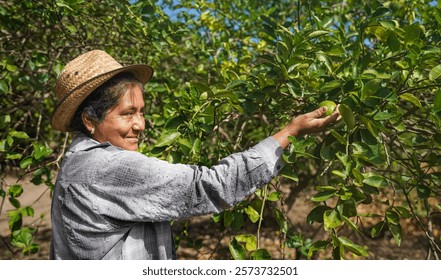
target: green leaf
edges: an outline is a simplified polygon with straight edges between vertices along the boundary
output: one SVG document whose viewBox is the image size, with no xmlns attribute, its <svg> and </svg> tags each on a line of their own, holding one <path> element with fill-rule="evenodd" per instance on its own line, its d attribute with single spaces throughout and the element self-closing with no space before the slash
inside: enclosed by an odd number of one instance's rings
<svg viewBox="0 0 441 280">
<path fill-rule="evenodd" d="M 180 138 L 179 141 L 180 146 L 185 156 L 187 156 L 191 150 L 193 145 L 188 138 Z"/>
<path fill-rule="evenodd" d="M 319 241 L 314 242 L 309 249 L 308 254 L 308 258 L 311 258 L 313 256 L 315 252 L 326 249 L 326 248 L 329 244 L 329 241 L 321 240 L 317 240 Z"/>
<path fill-rule="evenodd" d="M 354 168 L 352 170 L 353 177 L 357 180 L 357 182 L 361 183 L 363 181 L 364 177 L 362 173 L 358 170 Z"/>
<path fill-rule="evenodd" d="M 12 198 L 16 198 L 20 197 L 23 192 L 23 190 L 22 186 L 18 184 L 14 184 L 14 185 L 9 186 L 8 191 L 8 195 Z"/>
<path fill-rule="evenodd" d="M 14 142 L 14 138 L 10 135 L 8 135 L 6 141 L 8 146 L 10 147 L 12 146 Z"/>
<path fill-rule="evenodd" d="M 55 2 L 57 6 L 68 9 L 73 12 L 74 10 L 67 4 L 63 2 L 65 1 L 59 1 L 59 0 Z"/>
<path fill-rule="evenodd" d="M 407 219 L 412 217 L 412 215 L 409 209 L 399 206 L 395 206 L 394 209 L 398 212 L 401 217 L 406 218 L 407 218 Z"/>
<path fill-rule="evenodd" d="M 7 83 L 5 81 L 1 80 L 0 81 L 0 91 L 4 92 L 2 93 L 7 93 L 9 92 L 9 88 Z"/>
<path fill-rule="evenodd" d="M 438 90 L 435 95 L 434 98 L 434 104 L 433 108 L 435 112 L 437 112 L 441 111 L 441 90 Z"/>
<path fill-rule="evenodd" d="M 10 147 L 10 145 L 8 144 L 6 139 L 2 139 L 4 140 L 0 140 L 0 153 L 4 153 L 9 151 Z"/>
<path fill-rule="evenodd" d="M 345 237 L 338 237 L 338 238 L 342 245 L 350 251 L 359 256 L 363 256 L 367 257 L 368 256 L 368 252 L 367 251 L 364 247 L 354 243 L 352 241 Z"/>
<path fill-rule="evenodd" d="M 275 201 L 279 201 L 281 198 L 281 193 L 279 192 L 272 192 L 267 198 L 267 200 L 275 202 Z"/>
<path fill-rule="evenodd" d="M 389 36 L 387 38 L 387 44 L 392 52 L 395 52 L 400 50 L 401 44 L 397 36 L 394 32 L 390 32 Z"/>
<path fill-rule="evenodd" d="M 341 225 L 342 223 L 342 219 L 341 221 L 340 215 L 337 211 L 333 210 L 326 210 L 324 213 L 324 228 L 327 232 L 328 231 Z"/>
<path fill-rule="evenodd" d="M 181 133 L 177 131 L 167 131 L 160 136 L 156 144 L 154 145 L 157 147 L 169 146 L 181 136 Z"/>
<path fill-rule="evenodd" d="M 338 241 L 334 242 L 339 244 L 333 245 L 335 246 L 332 251 L 332 258 L 335 260 L 340 260 L 344 259 L 344 247 L 340 244 L 342 243 Z"/>
<path fill-rule="evenodd" d="M 405 29 L 405 42 L 408 43 L 412 43 L 419 39 L 420 35 L 420 28 L 419 23 L 413 23 L 412 25 L 408 25 Z"/>
<path fill-rule="evenodd" d="M 389 120 L 397 115 L 394 113 L 384 112 L 380 112 L 374 116 L 374 120 L 379 121 Z"/>
<path fill-rule="evenodd" d="M 279 173 L 279 175 L 281 175 L 283 177 L 291 180 L 297 182 L 299 181 L 298 174 L 293 171 L 290 165 L 287 164 Z"/>
<path fill-rule="evenodd" d="M 12 245 L 21 249 L 23 254 L 26 255 L 30 254 L 34 254 L 38 252 L 40 248 L 38 244 L 31 242 L 33 241 L 36 230 L 33 228 L 23 228 L 13 232 L 11 236 L 11 243 Z"/>
<path fill-rule="evenodd" d="M 8 199 L 10 203 L 13 207 L 17 208 L 17 209 L 21 207 L 21 205 L 20 201 L 12 197 L 8 197 L 10 198 Z"/>
<path fill-rule="evenodd" d="M 312 201 L 317 202 L 321 202 L 326 200 L 332 197 L 336 194 L 337 190 L 329 190 L 325 191 L 319 192 L 311 198 Z"/>
<path fill-rule="evenodd" d="M 307 38 L 312 39 L 312 38 L 316 38 L 321 36 L 326 35 L 330 33 L 329 31 L 321 30 L 316 30 L 318 31 L 314 31 L 307 35 Z"/>
<path fill-rule="evenodd" d="M 244 223 L 244 215 L 241 213 L 236 211 L 234 212 L 233 213 L 233 219 L 230 225 L 230 227 L 233 231 L 237 231 L 241 229 L 243 227 Z"/>
<path fill-rule="evenodd" d="M 288 223 L 285 217 L 281 211 L 279 209 L 275 208 L 274 211 L 276 219 L 277 222 L 280 228 L 282 233 L 287 233 L 288 231 Z"/>
<path fill-rule="evenodd" d="M 240 234 L 242 235 L 237 235 L 234 237 L 237 241 L 241 243 L 245 243 L 245 246 L 246 250 L 251 251 L 252 251 L 256 250 L 257 246 L 257 237 L 252 234 Z"/>
<path fill-rule="evenodd" d="M 20 131 L 12 131 L 8 134 L 11 136 L 15 138 L 22 139 L 28 139 L 29 137 L 26 132 Z"/>
<path fill-rule="evenodd" d="M 65 26 L 70 32 L 74 34 L 78 32 L 78 30 L 76 26 L 72 24 L 66 24 Z"/>
<path fill-rule="evenodd" d="M 340 142 L 340 144 L 346 145 L 347 141 L 346 138 L 345 138 L 342 136 L 336 131 L 332 129 L 331 130 L 330 129 L 331 133 L 334 137 L 335 138 Z"/>
<path fill-rule="evenodd" d="M 212 220 L 216 223 L 221 222 L 219 221 L 223 220 L 224 212 L 220 213 L 216 213 L 211 216 Z"/>
<path fill-rule="evenodd" d="M 255 195 L 259 197 L 263 197 L 264 195 L 264 191 L 261 189 L 256 189 L 255 194 Z"/>
<path fill-rule="evenodd" d="M 337 208 L 339 212 L 343 215 L 347 217 L 353 217 L 357 216 L 357 213 L 355 201 L 352 199 L 348 199 L 350 200 L 347 200 L 342 203 L 338 204 Z"/>
<path fill-rule="evenodd" d="M 233 103 L 240 103 L 238 99 L 238 96 L 233 92 L 229 90 L 225 89 L 221 90 L 217 90 L 219 91 L 215 92 L 215 97 L 220 98 L 225 98 Z"/>
<path fill-rule="evenodd" d="M 7 154 L 6 159 L 10 159 L 14 160 L 19 159 L 22 157 L 22 154 L 18 153 L 11 153 L 11 152 Z"/>
<path fill-rule="evenodd" d="M 7 143 L 6 139 L 4 139 L 0 141 L 0 152 L 7 152 L 9 149 L 9 145 Z"/>
<path fill-rule="evenodd" d="M 180 162 L 181 154 L 179 152 L 175 151 L 171 151 L 167 156 L 166 160 L 171 163 L 178 163 Z"/>
<path fill-rule="evenodd" d="M 333 186 L 326 185 L 324 186 L 316 186 L 316 189 L 320 191 L 335 191 L 339 190 L 337 188 Z"/>
<path fill-rule="evenodd" d="M 373 80 L 369 80 L 362 88 L 362 97 L 365 98 L 366 98 L 375 94 L 376 93 L 380 86 L 381 80 L 379 79 L 371 79 Z"/>
<path fill-rule="evenodd" d="M 28 228 L 22 228 L 24 229 L 17 230 L 13 232 L 11 241 L 12 245 L 20 248 L 24 248 L 31 243 L 33 238 L 32 233 Z"/>
<path fill-rule="evenodd" d="M 191 153 L 194 155 L 199 155 L 200 153 L 201 145 L 201 141 L 198 137 L 197 140 L 196 138 L 191 149 Z"/>
<path fill-rule="evenodd" d="M 305 244 L 307 241 L 308 240 L 304 240 L 303 236 L 299 233 L 300 234 L 294 234 L 290 233 L 287 235 L 287 239 L 286 244 L 288 248 L 299 248 L 305 246 Z"/>
<path fill-rule="evenodd" d="M 27 157 L 21 160 L 19 165 L 21 169 L 25 169 L 33 163 L 33 161 L 34 161 L 32 156 L 27 156 Z"/>
<path fill-rule="evenodd" d="M 389 210 L 390 211 L 386 211 L 386 219 L 389 225 L 391 224 L 398 225 L 399 225 L 399 220 L 400 218 L 397 212 Z"/>
<path fill-rule="evenodd" d="M 332 209 L 328 206 L 324 205 L 320 205 L 318 206 L 317 206 L 313 209 L 311 211 L 307 216 L 306 221 L 308 224 L 312 224 L 315 222 L 319 223 L 323 223 L 323 219 L 325 211 Z"/>
<path fill-rule="evenodd" d="M 280 68 L 282 75 L 285 80 L 289 80 L 290 78 L 287 70 L 285 66 L 283 65 L 281 65 Z"/>
<path fill-rule="evenodd" d="M 422 107 L 421 103 L 413 94 L 409 93 L 405 93 L 400 95 L 400 98 L 410 102 L 411 103 L 418 107 L 418 108 L 422 109 Z"/>
<path fill-rule="evenodd" d="M 26 216 L 33 217 L 34 215 L 34 211 L 33 207 L 29 206 L 25 207 L 20 209 L 22 216 Z"/>
<path fill-rule="evenodd" d="M 400 246 L 402 238 L 402 228 L 400 224 L 389 224 L 389 229 L 393 236 L 395 241 L 396 242 L 398 246 Z"/>
<path fill-rule="evenodd" d="M 231 90 L 236 88 L 240 88 L 242 86 L 246 86 L 247 84 L 247 82 L 243 80 L 235 80 L 231 82 L 227 85 L 227 87 L 226 88 Z"/>
<path fill-rule="evenodd" d="M 7 64 L 6 67 L 7 70 L 11 72 L 16 72 L 17 70 L 17 66 L 13 64 Z"/>
<path fill-rule="evenodd" d="M 389 29 L 393 29 L 399 26 L 399 24 L 395 21 L 380 21 L 380 24 L 384 27 L 388 28 Z"/>
<path fill-rule="evenodd" d="M 441 64 L 438 64 L 438 65 L 432 68 L 429 73 L 429 78 L 431 81 L 435 80 L 441 76 Z"/>
<path fill-rule="evenodd" d="M 390 74 L 383 72 L 379 73 L 376 69 L 370 68 L 363 71 L 362 76 L 362 77 L 370 80 L 371 79 L 376 78 L 373 80 L 380 80 L 382 79 L 387 80 L 391 78 L 392 77 Z M 378 91 L 376 90 L 375 90 L 371 92 L 370 95 L 363 97 L 368 97 L 371 95 L 372 95 Z M 378 86 L 380 85 L 379 83 Z"/>
<path fill-rule="evenodd" d="M 344 82 L 340 80 L 332 80 L 332 81 L 325 83 L 320 89 L 320 91 L 325 92 L 330 91 L 334 89 L 339 88 L 343 85 Z"/>
<path fill-rule="evenodd" d="M 323 143 L 320 150 L 320 156 L 323 160 L 328 161 L 332 160 L 334 157 L 334 151 L 332 147 L 328 146 L 324 143 Z"/>
<path fill-rule="evenodd" d="M 347 178 L 347 175 L 341 171 L 339 170 L 332 170 L 332 174 L 333 174 L 342 178 L 345 179 Z"/>
<path fill-rule="evenodd" d="M 224 211 L 223 215 L 224 225 L 225 227 L 229 227 L 231 224 L 233 220 L 233 216 L 231 212 L 229 211 Z"/>
<path fill-rule="evenodd" d="M 258 249 L 252 252 L 251 251 L 250 258 L 253 260 L 271 260 L 272 258 L 271 254 L 265 249 Z"/>
<path fill-rule="evenodd" d="M 348 217 L 342 216 L 342 219 L 344 223 L 348 225 L 351 229 L 355 231 L 359 231 L 358 228 L 357 224 L 350 220 Z"/>
<path fill-rule="evenodd" d="M 368 177 L 363 180 L 363 184 L 364 183 L 370 186 L 378 188 L 384 188 L 388 186 L 388 182 L 387 179 L 382 176 L 378 175 L 373 175 L 369 177 Z"/>
<path fill-rule="evenodd" d="M 263 200 L 262 200 L 258 198 L 257 198 L 255 199 L 254 199 L 250 202 L 249 207 L 252 207 L 255 211 L 259 212 L 261 211 L 264 204 L 263 205 Z"/>
<path fill-rule="evenodd" d="M 11 118 L 10 115 L 3 115 L 1 116 L 0 117 L 0 129 L 2 129 L 6 128 L 7 125 L 11 122 Z"/>
<path fill-rule="evenodd" d="M 259 213 L 252 207 L 251 206 L 247 206 L 249 207 L 245 208 L 245 212 L 248 216 L 250 220 L 254 223 L 258 221 L 260 217 Z"/>
<path fill-rule="evenodd" d="M 229 244 L 229 249 L 233 259 L 238 260 L 245 260 L 246 258 L 246 251 L 243 245 L 241 245 L 234 237 Z"/>
<path fill-rule="evenodd" d="M 26 255 L 32 254 L 36 254 L 38 253 L 40 249 L 40 245 L 36 243 L 31 243 L 30 245 L 25 247 L 22 251 L 23 254 Z"/>
<path fill-rule="evenodd" d="M 333 72 L 332 65 L 331 61 L 329 60 L 328 56 L 327 56 L 321 51 L 320 51 L 316 53 L 316 56 L 318 60 L 324 63 L 330 73 L 332 73 Z"/>
<path fill-rule="evenodd" d="M 338 109 L 340 113 L 342 118 L 346 124 L 349 131 L 351 131 L 355 126 L 355 120 L 354 115 L 350 107 L 345 104 L 340 104 Z"/>
<path fill-rule="evenodd" d="M 383 6 L 379 6 L 381 7 L 376 8 L 372 15 L 373 18 L 382 17 L 387 15 L 391 13 L 390 9 Z"/>
<path fill-rule="evenodd" d="M 374 238 L 382 231 L 384 226 L 387 223 L 384 221 L 380 221 L 382 222 L 379 222 L 372 227 L 371 232 L 371 237 Z"/>
<path fill-rule="evenodd" d="M 418 184 L 416 187 L 417 193 L 419 198 L 422 199 L 426 199 L 430 197 L 431 193 L 431 192 L 430 188 L 424 185 Z"/>
<path fill-rule="evenodd" d="M 379 122 L 373 121 L 363 116 L 359 116 L 362 123 L 364 124 L 367 129 L 371 134 L 373 136 L 378 139 L 379 133 L 379 129 L 378 131 L 377 124 Z"/>
<path fill-rule="evenodd" d="M 7 212 L 8 214 L 8 222 L 10 230 L 13 232 L 16 230 L 20 229 L 22 225 L 22 213 L 19 211 L 21 210 L 11 210 Z"/>
</svg>

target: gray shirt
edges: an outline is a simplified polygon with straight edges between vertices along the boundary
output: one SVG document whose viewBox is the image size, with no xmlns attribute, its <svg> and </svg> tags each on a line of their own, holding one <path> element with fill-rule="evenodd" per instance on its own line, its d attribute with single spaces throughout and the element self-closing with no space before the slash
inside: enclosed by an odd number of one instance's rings
<svg viewBox="0 0 441 280">
<path fill-rule="evenodd" d="M 275 176 L 282 166 L 281 156 L 284 151 L 273 137 L 269 137 L 247 151 L 230 155 L 211 168 L 193 165 L 173 164 L 154 158 L 148 157 L 138 152 L 124 150 L 109 143 L 100 143 L 84 135 L 75 137 L 63 160 L 54 191 L 52 206 L 52 222 L 51 259 L 175 259 L 170 221 L 195 216 L 219 212 L 241 201 Z"/>
</svg>

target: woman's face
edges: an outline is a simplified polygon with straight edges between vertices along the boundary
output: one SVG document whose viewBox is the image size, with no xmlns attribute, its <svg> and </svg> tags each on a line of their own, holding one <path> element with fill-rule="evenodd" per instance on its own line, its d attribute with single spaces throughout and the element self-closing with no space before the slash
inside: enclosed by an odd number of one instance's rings
<svg viewBox="0 0 441 280">
<path fill-rule="evenodd" d="M 143 94 L 139 86 L 130 86 L 126 92 L 121 98 L 116 106 L 108 112 L 102 122 L 101 122 L 95 127 L 95 131 L 93 135 L 94 139 L 102 143 L 107 141 L 111 143 L 112 145 L 120 147 L 126 150 L 136 151 L 138 147 L 138 138 L 141 132 L 145 129 L 144 106 Z"/>
</svg>

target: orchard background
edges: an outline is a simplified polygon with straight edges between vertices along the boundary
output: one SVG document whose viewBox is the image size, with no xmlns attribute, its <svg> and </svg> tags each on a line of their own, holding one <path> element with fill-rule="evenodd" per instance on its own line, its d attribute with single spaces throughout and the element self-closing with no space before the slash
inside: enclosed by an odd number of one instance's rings
<svg viewBox="0 0 441 280">
<path fill-rule="evenodd" d="M 92 49 L 103 49 L 124 64 L 147 63 L 155 69 L 155 75 L 146 88 L 146 128 L 139 152 L 169 161 L 210 166 L 228 154 L 246 149 L 274 132 L 296 115 L 315 109 L 321 101 L 330 100 L 340 104 L 342 119 L 325 133 L 290 139 L 291 145 L 284 155 L 287 164 L 280 176 L 238 205 L 218 215 L 173 222 L 178 258 L 271 259 L 359 259 L 404 258 L 439 259 L 441 252 L 441 45 L 441 5 L 436 1 L 413 0 L 377 1 L 301 1 L 275 0 L 263 1 L 241 0 L 217 1 L 112 1 L 56 0 L 40 1 L 0 0 L 0 161 L 0 216 L 1 258 L 47 258 L 50 227 L 49 206 L 37 207 L 43 199 L 49 204 L 57 172 L 72 135 L 52 130 L 49 120 L 57 101 L 53 90 L 56 78 L 65 64 L 78 55 Z M 406 248 L 407 254 L 397 255 L 386 253 L 399 250 L 409 238 L 414 247 Z"/>
</svg>

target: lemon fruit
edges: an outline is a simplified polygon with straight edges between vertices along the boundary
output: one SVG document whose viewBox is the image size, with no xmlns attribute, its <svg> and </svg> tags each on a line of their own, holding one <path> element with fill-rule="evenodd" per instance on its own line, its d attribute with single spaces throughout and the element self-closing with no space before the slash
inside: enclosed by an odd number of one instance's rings
<svg viewBox="0 0 441 280">
<path fill-rule="evenodd" d="M 327 109 L 324 115 L 327 116 L 331 115 L 334 111 L 336 108 L 336 103 L 332 101 L 328 100 L 324 100 L 326 101 L 322 101 L 319 105 L 321 107 L 326 107 Z"/>
</svg>

